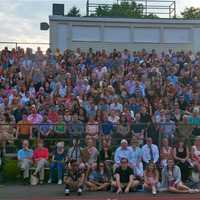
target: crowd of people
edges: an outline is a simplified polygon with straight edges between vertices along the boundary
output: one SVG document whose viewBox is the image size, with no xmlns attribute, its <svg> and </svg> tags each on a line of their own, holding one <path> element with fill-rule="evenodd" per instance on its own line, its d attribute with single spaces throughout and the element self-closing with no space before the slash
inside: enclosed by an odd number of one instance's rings
<svg viewBox="0 0 200 200">
<path fill-rule="evenodd" d="M 32 165 L 36 166 L 33 177 L 39 176 L 40 183 L 44 182 L 44 167 L 50 164 L 50 173 L 49 184 L 53 179 L 54 169 L 58 168 L 58 183 L 63 184 L 63 176 L 67 194 L 75 187 L 80 194 L 86 188 L 93 190 L 104 190 L 110 187 L 119 193 L 138 189 L 141 185 L 150 190 L 155 194 L 159 184 L 174 192 L 198 192 L 185 185 L 191 175 L 192 168 L 200 173 L 200 141 L 198 137 L 200 133 L 200 53 L 177 51 L 170 50 L 166 52 L 159 53 L 154 50 L 148 52 L 144 49 L 140 51 L 130 51 L 126 49 L 121 52 L 115 49 L 111 53 L 104 50 L 94 52 L 91 48 L 86 52 L 78 49 L 74 51 L 66 49 L 63 53 L 58 49 L 53 53 L 49 48 L 44 54 L 39 47 L 35 53 L 30 49 L 19 48 L 10 50 L 6 47 L 0 51 L 0 135 L 1 151 L 5 154 L 6 144 L 16 141 L 20 144 L 23 140 L 23 147 L 18 153 L 19 165 L 23 172 L 25 180 L 29 177 L 29 170 Z M 44 149 L 42 141 L 49 138 L 55 138 L 61 141 L 71 141 L 75 138 L 80 138 L 80 144 L 74 143 L 73 147 L 66 151 L 64 142 L 58 143 L 55 152 L 46 143 Z M 38 139 L 37 147 L 32 151 L 29 144 L 34 138 Z M 74 186 L 70 183 L 74 181 Z M 63 175 L 63 171 L 67 172 Z"/>
</svg>

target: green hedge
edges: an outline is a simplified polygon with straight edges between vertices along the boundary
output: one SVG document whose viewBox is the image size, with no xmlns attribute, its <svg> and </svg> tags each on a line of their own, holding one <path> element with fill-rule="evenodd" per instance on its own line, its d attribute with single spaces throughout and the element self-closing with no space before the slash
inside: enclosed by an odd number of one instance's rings
<svg viewBox="0 0 200 200">
<path fill-rule="evenodd" d="M 19 169 L 17 164 L 17 160 L 12 159 L 10 158 L 6 158 L 4 162 L 3 168 L 2 169 L 2 173 L 4 182 L 13 182 L 17 181 L 20 175 L 20 169 Z"/>
</svg>

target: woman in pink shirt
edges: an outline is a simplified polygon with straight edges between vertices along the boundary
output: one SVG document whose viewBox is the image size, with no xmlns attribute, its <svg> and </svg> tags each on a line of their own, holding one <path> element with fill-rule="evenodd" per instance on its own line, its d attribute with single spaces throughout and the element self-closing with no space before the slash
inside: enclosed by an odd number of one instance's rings
<svg viewBox="0 0 200 200">
<path fill-rule="evenodd" d="M 37 148 L 34 150 L 33 154 L 33 158 L 36 165 L 36 168 L 34 173 L 33 174 L 34 176 L 38 176 L 39 173 L 40 184 L 43 184 L 44 178 L 44 174 L 45 166 L 48 165 L 49 152 L 48 149 L 43 146 L 43 142 L 42 140 L 38 140 L 37 144 Z"/>
</svg>

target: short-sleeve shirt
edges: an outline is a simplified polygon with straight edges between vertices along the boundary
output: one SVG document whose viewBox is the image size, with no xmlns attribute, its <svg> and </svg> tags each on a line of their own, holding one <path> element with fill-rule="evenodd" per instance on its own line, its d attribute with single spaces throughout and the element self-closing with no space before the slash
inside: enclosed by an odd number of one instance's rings
<svg viewBox="0 0 200 200">
<path fill-rule="evenodd" d="M 123 169 L 120 167 L 118 167 L 115 171 L 114 175 L 115 174 L 119 174 L 120 178 L 120 182 L 123 183 L 128 183 L 129 182 L 129 178 L 132 174 L 133 176 L 133 170 L 129 167 L 125 168 L 127 169 Z"/>
</svg>

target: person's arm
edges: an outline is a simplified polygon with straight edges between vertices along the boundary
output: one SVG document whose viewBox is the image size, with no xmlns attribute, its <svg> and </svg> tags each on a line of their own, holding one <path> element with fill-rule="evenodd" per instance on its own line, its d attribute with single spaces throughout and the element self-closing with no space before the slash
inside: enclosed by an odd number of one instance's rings
<svg viewBox="0 0 200 200">
<path fill-rule="evenodd" d="M 154 146 L 155 148 L 154 163 L 158 162 L 159 158 L 159 151 L 157 146 Z"/>
<path fill-rule="evenodd" d="M 83 185 L 85 180 L 85 175 L 86 174 L 82 173 L 80 178 L 79 179 L 79 187 Z"/>
<path fill-rule="evenodd" d="M 149 184 L 148 177 L 147 176 L 146 169 L 144 172 L 144 183 Z"/>
<path fill-rule="evenodd" d="M 116 164 L 120 164 L 120 160 L 119 151 L 118 148 L 115 153 L 114 160 Z"/>
<path fill-rule="evenodd" d="M 189 149 L 190 148 L 186 147 L 186 155 L 185 160 L 188 160 L 190 157 L 189 153 Z"/>
<path fill-rule="evenodd" d="M 158 170 L 156 170 L 156 174 L 155 178 L 157 183 L 159 182 L 159 174 Z"/>
<path fill-rule="evenodd" d="M 18 161 L 19 161 L 23 160 L 21 158 L 21 153 L 20 149 L 17 153 L 17 157 Z"/>
<path fill-rule="evenodd" d="M 30 125 L 30 132 L 29 139 L 32 139 L 32 125 Z"/>
<path fill-rule="evenodd" d="M 148 157 L 147 159 L 147 154 L 145 146 L 143 146 L 142 151 L 142 158 L 145 163 L 148 163 L 149 161 Z"/>
<path fill-rule="evenodd" d="M 131 187 L 133 183 L 133 180 L 134 176 L 132 175 L 129 176 L 129 181 L 127 187 L 126 185 L 125 193 L 128 193 L 129 192 Z"/>
<path fill-rule="evenodd" d="M 116 180 L 117 192 L 118 193 L 122 192 L 121 184 L 120 179 L 120 174 L 116 173 L 114 176 Z"/>
<path fill-rule="evenodd" d="M 19 129 L 20 129 L 19 125 L 17 125 L 16 135 L 16 139 L 18 139 L 19 133 Z"/>
<path fill-rule="evenodd" d="M 175 184 L 179 184 L 177 183 L 181 182 L 181 171 L 179 167 L 177 166 L 175 166 L 174 174 L 175 178 L 176 179 Z"/>
</svg>

